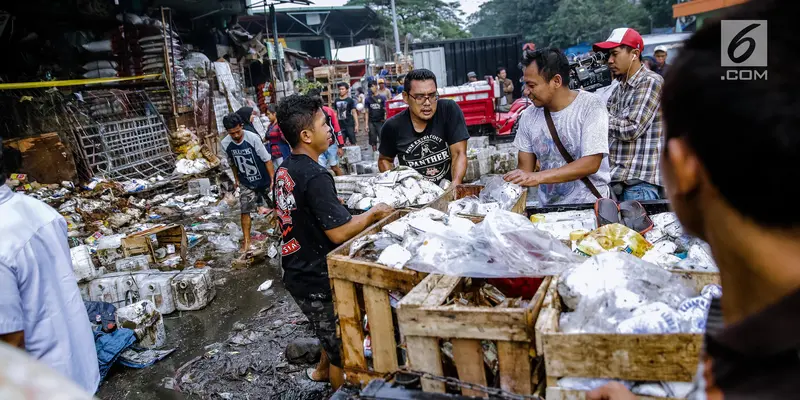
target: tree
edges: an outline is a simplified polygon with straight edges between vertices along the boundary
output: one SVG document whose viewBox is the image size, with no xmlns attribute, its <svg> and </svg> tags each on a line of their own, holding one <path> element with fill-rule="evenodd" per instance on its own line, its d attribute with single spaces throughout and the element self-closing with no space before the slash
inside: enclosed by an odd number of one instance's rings
<svg viewBox="0 0 800 400">
<path fill-rule="evenodd" d="M 514 34 L 521 33 L 526 41 L 540 43 L 547 32 L 545 23 L 557 8 L 559 0 L 490 0 L 481 6 L 480 10 L 469 17 L 469 29 L 473 36 L 490 36 L 504 34 Z"/>
<path fill-rule="evenodd" d="M 425 40 L 435 40 L 461 38 L 470 37 L 469 33 L 461 28 L 463 13 L 458 2 L 454 1 L 434 0 L 395 0 L 398 28 L 401 38 L 410 32 L 414 38 Z M 385 37 L 393 37 L 393 32 L 390 0 L 349 0 L 346 5 L 365 5 L 375 10 L 379 16 L 378 28 Z"/>
<path fill-rule="evenodd" d="M 551 15 L 546 24 L 548 33 L 547 41 L 550 46 L 563 48 L 582 42 L 596 42 L 604 40 L 614 28 L 626 27 L 635 29 L 641 33 L 650 32 L 643 29 L 649 25 L 646 11 L 639 5 L 633 4 L 628 0 L 561 0 L 557 10 Z"/>
<path fill-rule="evenodd" d="M 674 23 L 672 6 L 678 2 L 677 0 L 641 0 L 641 4 L 652 18 L 654 27 L 663 27 L 674 26 Z"/>
</svg>

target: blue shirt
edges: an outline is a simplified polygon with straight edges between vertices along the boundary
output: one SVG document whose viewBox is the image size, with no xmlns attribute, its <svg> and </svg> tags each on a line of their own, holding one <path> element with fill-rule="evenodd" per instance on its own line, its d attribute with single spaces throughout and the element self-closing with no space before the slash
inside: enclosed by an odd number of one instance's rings
<svg viewBox="0 0 800 400">
<path fill-rule="evenodd" d="M 222 140 L 221 144 L 227 155 L 231 164 L 235 166 L 238 172 L 239 183 L 244 186 L 250 189 L 264 189 L 269 187 L 270 183 L 270 178 L 265 163 L 271 160 L 271 156 L 264 145 L 259 136 L 255 133 L 245 130 L 241 143 L 236 143 L 229 134 Z"/>
<path fill-rule="evenodd" d="M 42 202 L 22 194 L 14 194 L 8 186 L 0 184 L 0 335 L 23 331 L 25 350 L 33 357 L 46 364 L 73 381 L 89 393 L 94 393 L 100 381 L 99 368 L 91 326 L 74 276 L 68 243 L 66 222 L 62 216 Z"/>
</svg>

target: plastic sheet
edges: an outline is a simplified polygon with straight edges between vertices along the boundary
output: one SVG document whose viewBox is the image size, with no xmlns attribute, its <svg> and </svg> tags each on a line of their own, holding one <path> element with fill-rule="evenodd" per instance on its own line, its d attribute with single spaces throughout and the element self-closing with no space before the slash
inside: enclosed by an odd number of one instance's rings
<svg viewBox="0 0 800 400">
<path fill-rule="evenodd" d="M 558 274 L 570 266 L 581 262 L 582 258 L 574 253 L 566 246 L 545 232 L 538 229 L 523 216 L 503 210 L 489 212 L 483 221 L 467 232 L 448 230 L 446 234 L 431 232 L 421 235 L 411 247 L 415 257 L 408 263 L 407 267 L 418 271 L 459 276 L 493 278 L 529 277 Z"/>
<path fill-rule="evenodd" d="M 506 210 L 510 210 L 518 200 L 522 192 L 523 188 L 516 184 L 503 181 L 505 180 L 500 176 L 495 176 L 489 179 L 488 179 L 479 197 L 482 203 L 490 203 L 495 202 L 499 203 L 501 209 Z"/>
</svg>

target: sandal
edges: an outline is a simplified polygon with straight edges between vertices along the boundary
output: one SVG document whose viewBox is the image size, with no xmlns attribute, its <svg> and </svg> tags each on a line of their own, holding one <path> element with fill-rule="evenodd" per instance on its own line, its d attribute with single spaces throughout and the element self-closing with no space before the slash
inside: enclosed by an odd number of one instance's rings
<svg viewBox="0 0 800 400">
<path fill-rule="evenodd" d="M 642 204 L 638 201 L 633 200 L 631 201 L 625 201 L 619 204 L 620 213 L 623 224 L 629 228 L 638 232 L 643 235 L 653 229 L 654 225 L 653 221 L 651 220 Z"/>
<path fill-rule="evenodd" d="M 327 380 L 316 380 L 313 378 L 313 374 L 316 369 L 314 368 L 308 368 L 304 371 L 306 371 L 306 375 L 308 379 L 314 382 L 327 382 Z"/>
<path fill-rule="evenodd" d="M 620 209 L 616 201 L 608 198 L 597 199 L 594 208 L 598 228 L 602 226 L 621 222 Z"/>
</svg>

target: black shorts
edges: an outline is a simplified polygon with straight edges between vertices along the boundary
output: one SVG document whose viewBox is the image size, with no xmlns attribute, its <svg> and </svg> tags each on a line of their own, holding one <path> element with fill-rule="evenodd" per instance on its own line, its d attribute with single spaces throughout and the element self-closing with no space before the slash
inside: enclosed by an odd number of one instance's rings
<svg viewBox="0 0 800 400">
<path fill-rule="evenodd" d="M 380 131 L 385 121 L 369 121 L 369 144 L 373 146 L 378 145 L 379 139 Z"/>
<path fill-rule="evenodd" d="M 330 360 L 331 364 L 342 369 L 341 348 L 342 342 L 337 336 L 337 318 L 335 314 L 332 295 L 329 290 L 327 293 L 321 293 L 311 294 L 307 296 L 293 296 L 295 301 L 309 321 L 316 336 L 320 341 Z"/>
</svg>

